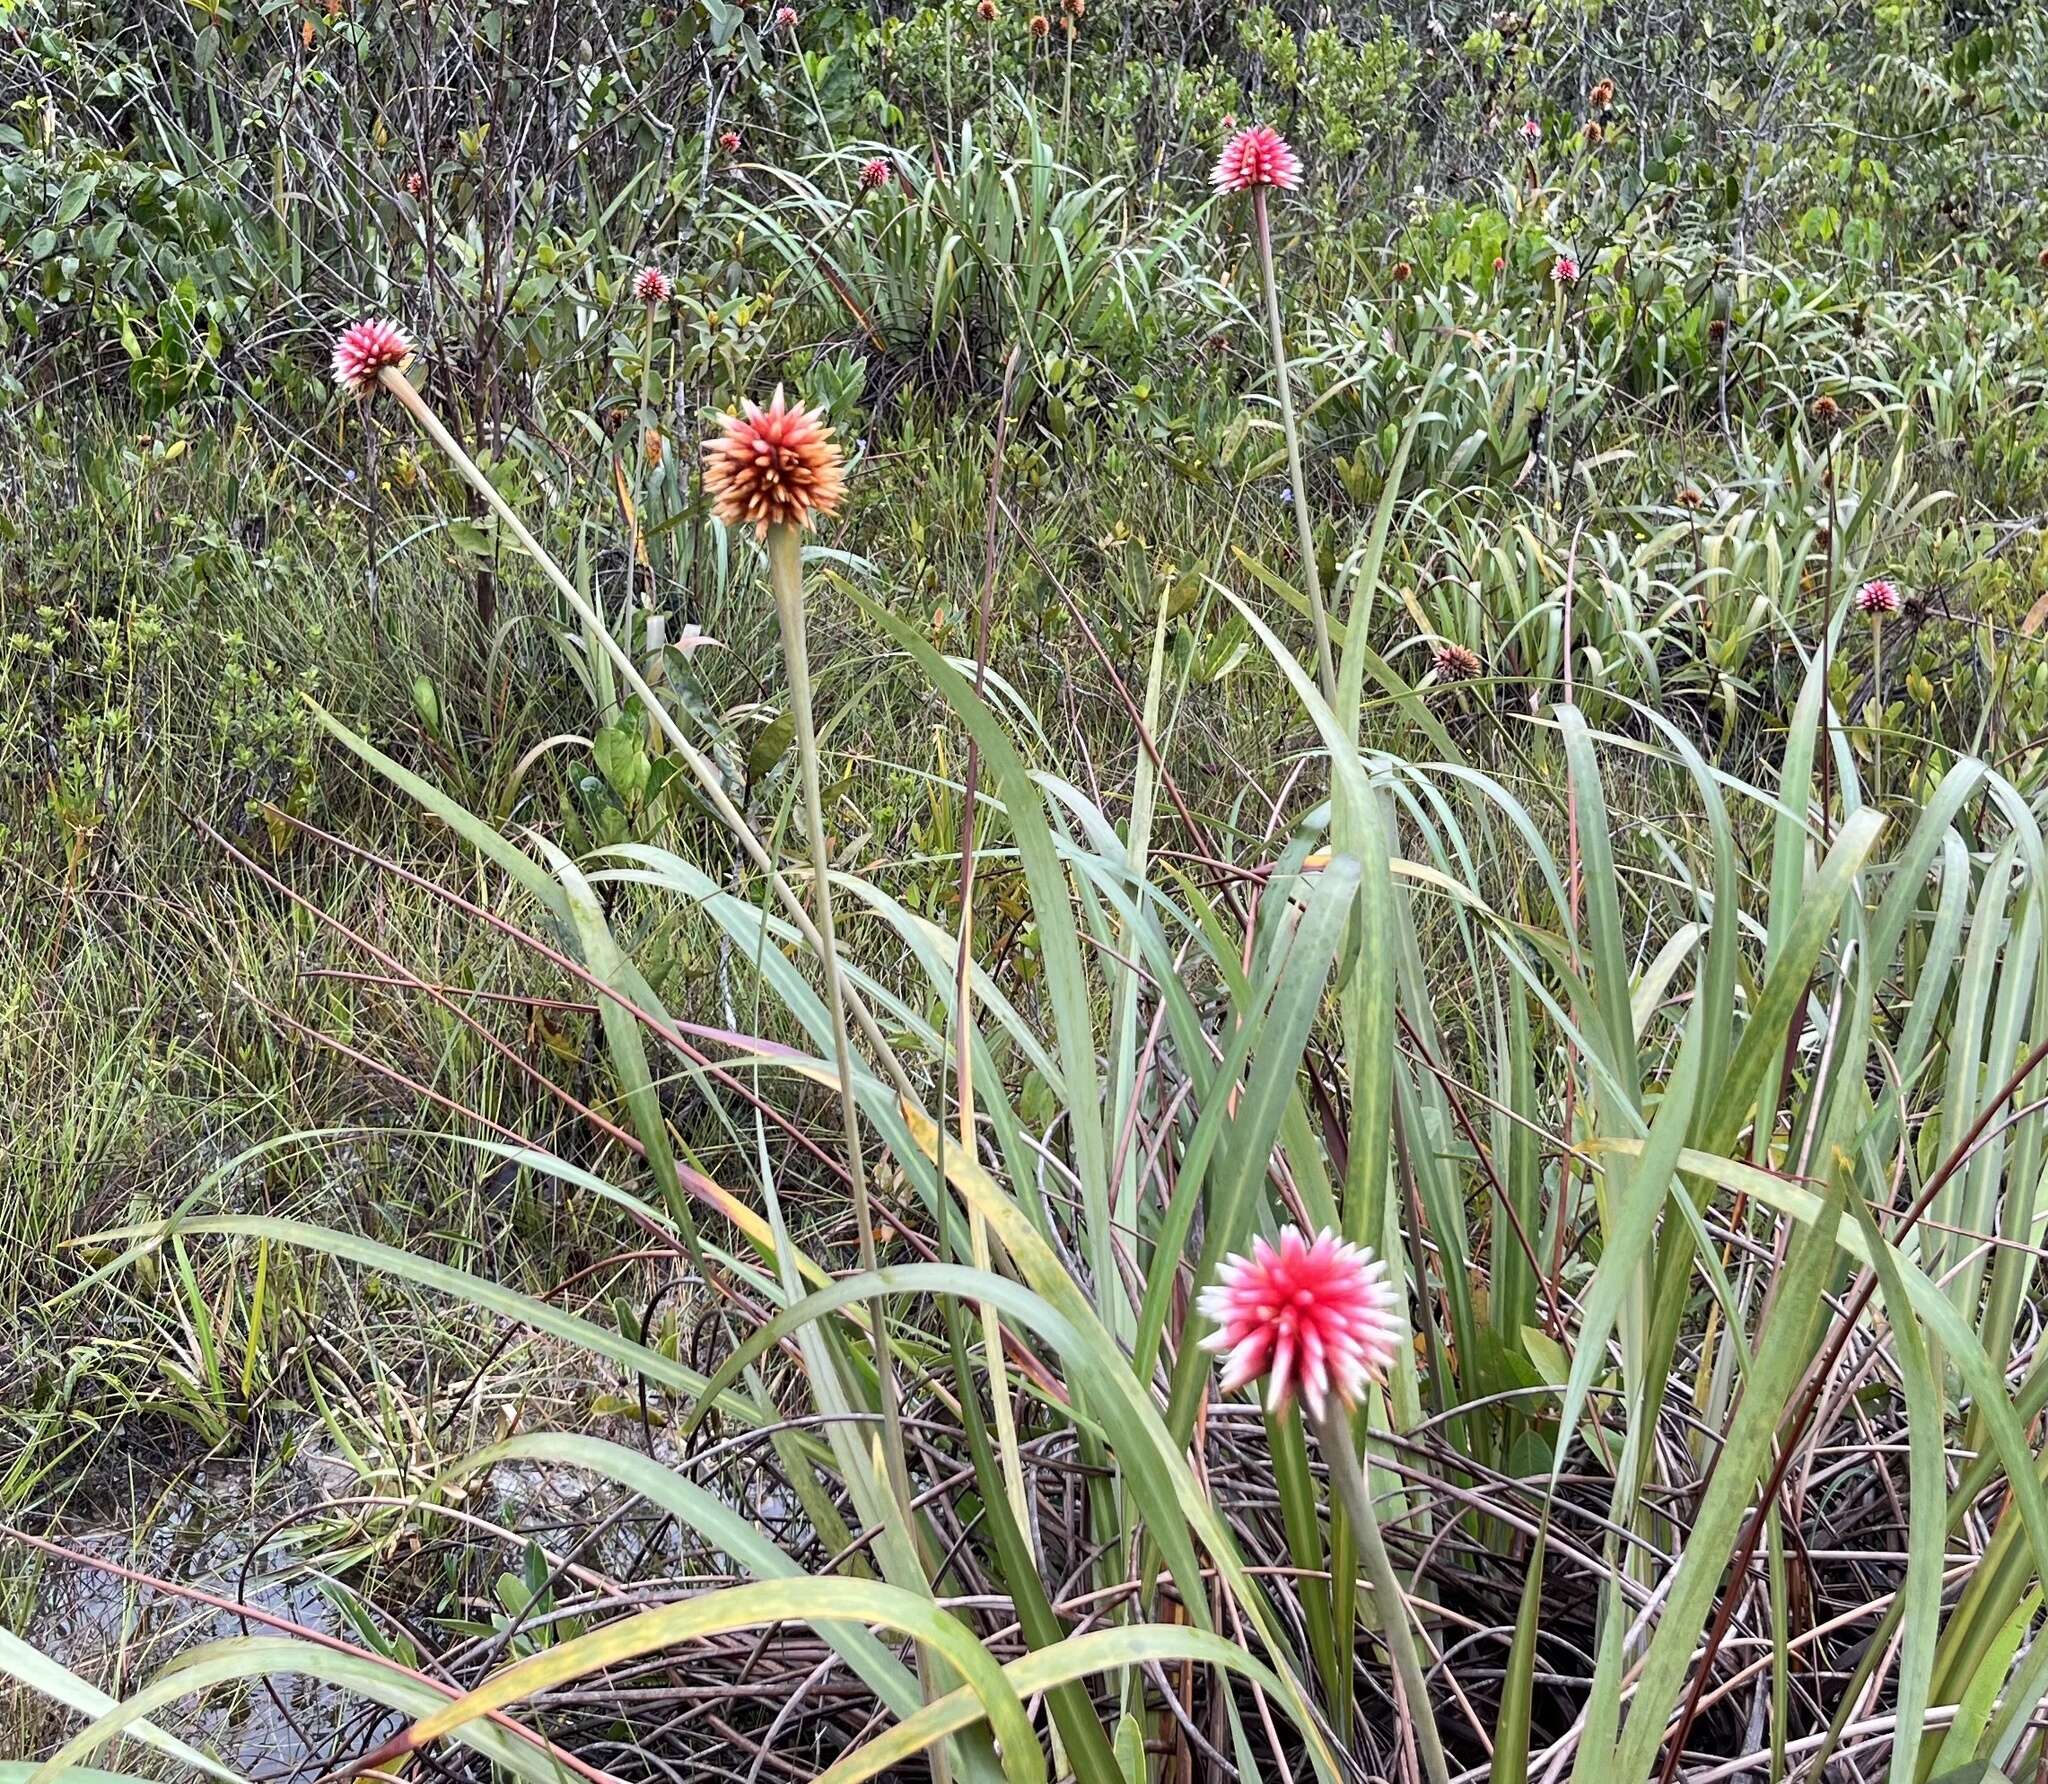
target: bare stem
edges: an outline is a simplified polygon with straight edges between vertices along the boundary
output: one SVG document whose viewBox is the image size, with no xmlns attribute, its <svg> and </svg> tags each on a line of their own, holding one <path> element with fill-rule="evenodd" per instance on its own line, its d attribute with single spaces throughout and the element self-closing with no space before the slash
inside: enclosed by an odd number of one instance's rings
<svg viewBox="0 0 2048 1784">
<path fill-rule="evenodd" d="M 832 1024 L 835 1062 L 862 1271 L 871 1275 L 879 1264 L 854 1084 L 854 1068 L 830 887 L 830 857 L 824 829 L 802 587 L 800 530 L 783 522 L 769 527 L 767 549 L 770 574 L 788 674 L 809 849 L 819 957 Z M 911 1498 L 899 1412 L 880 1299 L 869 1304 L 870 1335 L 880 1392 L 885 1448 L 892 1490 L 907 1520 Z"/>
<path fill-rule="evenodd" d="M 1265 186 L 1252 186 L 1255 225 L 1278 402 L 1287 456 L 1292 506 L 1296 522 L 1303 583 L 1307 594 L 1316 647 L 1318 680 L 1326 701 L 1336 700 L 1336 681 L 1329 626 L 1323 595 L 1309 510 L 1282 323 Z"/>
<path fill-rule="evenodd" d="M 1320 1414 L 1310 1412 L 1309 1419 L 1325 1458 L 1333 1487 L 1341 1496 L 1359 1543 L 1359 1554 L 1380 1613 L 1380 1626 L 1393 1660 L 1399 1697 L 1415 1736 L 1430 1784 L 1448 1784 L 1448 1768 L 1432 1709 L 1408 1611 L 1408 1601 L 1383 1542 L 1373 1501 L 1354 1445 L 1346 1413 L 1330 1405 Z"/>
</svg>

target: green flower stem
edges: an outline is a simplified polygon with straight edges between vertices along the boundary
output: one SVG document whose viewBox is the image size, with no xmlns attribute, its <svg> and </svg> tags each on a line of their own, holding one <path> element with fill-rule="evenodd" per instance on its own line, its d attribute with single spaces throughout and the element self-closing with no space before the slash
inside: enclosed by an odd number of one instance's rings
<svg viewBox="0 0 2048 1784">
<path fill-rule="evenodd" d="M 639 395 L 639 412 L 630 463 L 639 466 L 638 503 L 629 519 L 631 535 L 628 542 L 625 613 L 629 628 L 635 610 L 636 580 L 643 534 L 641 511 L 647 499 L 648 473 L 644 432 L 652 402 L 653 382 L 653 356 L 656 327 L 656 305 L 644 304 L 644 326 Z M 653 595 L 650 573 L 649 599 Z"/>
<path fill-rule="evenodd" d="M 1381 1629 L 1393 1659 L 1401 1705 L 1416 1736 L 1422 1762 L 1430 1784 L 1448 1784 L 1449 1771 L 1430 1702 L 1405 1596 L 1380 1533 L 1375 1507 L 1354 1445 L 1347 1413 L 1333 1405 L 1308 1418 L 1324 1456 L 1334 1491 L 1340 1494 L 1354 1530 L 1366 1576 L 1379 1609 Z"/>
<path fill-rule="evenodd" d="M 1303 580 L 1308 598 L 1316 648 L 1318 680 L 1325 699 L 1335 703 L 1336 681 L 1329 626 L 1320 580 L 1292 395 L 1273 253 L 1266 186 L 1252 186 L 1255 227 L 1278 400 L 1286 449 L 1293 509 L 1297 528 Z"/>
<path fill-rule="evenodd" d="M 512 507 L 456 441 L 401 370 L 389 366 L 380 372 L 381 383 L 451 462 L 582 620 L 670 743 L 688 764 L 718 816 L 735 834 L 807 946 L 822 957 L 825 947 L 804 903 L 777 868 L 773 856 L 729 798 L 716 766 L 691 744 L 632 659 L 579 590 L 532 535 Z M 915 1089 L 888 1039 L 852 986 L 843 987 L 846 1006 L 901 1097 L 921 1108 Z"/>
<path fill-rule="evenodd" d="M 768 529 L 767 556 L 789 681 L 812 876 L 812 891 L 826 1001 L 832 1017 L 835 1061 L 862 1271 L 871 1275 L 879 1265 L 854 1085 L 853 1062 L 830 888 L 830 859 L 824 828 L 802 588 L 801 531 L 794 524 L 778 523 Z M 911 1494 L 892 1366 L 884 1329 L 882 1304 L 879 1299 L 869 1305 L 870 1338 L 880 1391 L 886 1459 L 893 1492 L 906 1522 L 910 1519 Z"/>
</svg>

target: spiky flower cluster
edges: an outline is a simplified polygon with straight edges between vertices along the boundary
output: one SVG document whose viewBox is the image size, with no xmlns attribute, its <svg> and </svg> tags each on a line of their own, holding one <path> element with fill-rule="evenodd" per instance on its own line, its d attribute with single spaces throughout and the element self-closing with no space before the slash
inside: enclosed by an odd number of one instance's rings
<svg viewBox="0 0 2048 1784">
<path fill-rule="evenodd" d="M 402 370 L 411 362 L 413 348 L 407 336 L 394 321 L 367 318 L 350 326 L 337 338 L 332 351 L 333 378 L 341 388 L 357 395 L 365 394 L 377 383 L 380 372 L 388 366 Z"/>
<path fill-rule="evenodd" d="M 1199 1311 L 1217 1327 L 1202 1347 L 1225 1356 L 1220 1386 L 1227 1393 L 1263 1375 L 1270 1377 L 1265 1405 L 1277 1413 L 1299 1392 L 1313 1414 L 1320 1416 L 1329 1400 L 1347 1408 L 1362 1398 L 1368 1379 L 1382 1378 L 1398 1353 L 1403 1328 L 1384 1266 L 1366 1249 L 1343 1241 L 1327 1230 L 1310 1239 L 1290 1225 L 1280 1232 L 1277 1244 L 1255 1239 L 1249 1256 L 1231 1256 L 1199 1299 Z"/>
<path fill-rule="evenodd" d="M 1556 285 L 1567 287 L 1575 285 L 1581 276 L 1580 263 L 1570 254 L 1561 254 L 1556 259 L 1551 270 L 1551 278 Z"/>
<path fill-rule="evenodd" d="M 636 301 L 651 307 L 665 305 L 672 299 L 674 291 L 672 280 L 659 268 L 651 265 L 642 268 L 636 275 L 632 283 L 632 292 Z"/>
<path fill-rule="evenodd" d="M 1300 185 L 1301 165 L 1298 157 L 1280 134 L 1269 126 L 1259 125 L 1240 130 L 1226 143 L 1212 172 L 1212 184 L 1219 193 L 1239 193 L 1263 185 L 1292 191 Z"/>
<path fill-rule="evenodd" d="M 819 516 L 833 515 L 843 498 L 845 483 L 843 455 L 823 417 L 823 411 L 789 405 L 780 386 L 767 409 L 746 401 L 741 415 L 725 417 L 719 432 L 703 444 L 706 488 L 718 519 L 730 526 L 754 525 L 762 537 L 776 525 L 811 527 Z"/>
<path fill-rule="evenodd" d="M 741 146 L 741 138 L 737 130 L 727 129 L 718 136 L 719 148 L 729 154 L 737 153 Z"/>
<path fill-rule="evenodd" d="M 859 172 L 859 185 L 863 191 L 872 191 L 887 187 L 893 182 L 895 176 L 893 167 L 887 157 L 875 156 L 864 162 Z"/>
<path fill-rule="evenodd" d="M 1816 431 L 1825 434 L 1831 434 L 1839 428 L 1843 419 L 1840 403 L 1833 397 L 1825 392 L 1813 398 L 1809 406 L 1809 417 Z"/>
<path fill-rule="evenodd" d="M 1466 646 L 1453 642 L 1446 642 L 1437 646 L 1432 653 L 1432 661 L 1439 678 L 1447 682 L 1459 682 L 1477 679 L 1484 674 L 1484 664 L 1478 655 Z"/>
<path fill-rule="evenodd" d="M 1902 598 L 1897 588 L 1889 579 L 1874 578 L 1865 582 L 1859 590 L 1856 599 L 1856 604 L 1860 612 L 1875 619 L 1895 615 L 1902 609 Z"/>
<path fill-rule="evenodd" d="M 783 5 L 777 8 L 773 16 L 773 21 L 776 28 L 785 32 L 794 30 L 799 22 L 799 14 L 793 6 Z"/>
</svg>

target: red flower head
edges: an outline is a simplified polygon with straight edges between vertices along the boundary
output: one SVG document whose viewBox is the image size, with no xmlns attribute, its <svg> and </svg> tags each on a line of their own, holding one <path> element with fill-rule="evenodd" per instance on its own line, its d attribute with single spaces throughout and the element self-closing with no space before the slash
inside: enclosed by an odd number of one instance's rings
<svg viewBox="0 0 2048 1784">
<path fill-rule="evenodd" d="M 1526 142 L 1533 145 L 1539 141 L 1541 136 L 1541 127 L 1539 121 L 1533 116 L 1528 116 L 1520 127 L 1520 133 Z"/>
<path fill-rule="evenodd" d="M 632 280 L 632 293 L 636 301 L 651 307 L 663 305 L 669 302 L 673 296 L 673 284 L 668 275 L 659 268 L 651 265 L 641 269 Z"/>
<path fill-rule="evenodd" d="M 332 355 L 333 376 L 340 387 L 355 394 L 365 394 L 376 385 L 380 371 L 387 367 L 402 369 L 409 364 L 414 350 L 408 338 L 395 322 L 368 318 L 349 327 L 336 340 Z"/>
<path fill-rule="evenodd" d="M 1575 285 L 1579 281 L 1581 271 L 1579 262 L 1570 254 L 1564 254 L 1557 257 L 1551 270 L 1552 281 L 1561 286 Z"/>
<path fill-rule="evenodd" d="M 870 191 L 886 187 L 892 183 L 895 177 L 892 165 L 886 157 L 876 156 L 865 161 L 860 170 L 859 183 L 863 191 Z"/>
<path fill-rule="evenodd" d="M 1895 585 L 1886 578 L 1874 578 L 1863 584 L 1856 597 L 1858 611 L 1875 619 L 1898 614 L 1902 605 L 1902 599 Z"/>
<path fill-rule="evenodd" d="M 844 496 L 844 457 L 820 411 L 788 406 L 780 386 L 767 409 L 745 402 L 742 415 L 724 417 L 720 433 L 703 443 L 706 491 L 712 498 L 716 517 L 729 526 L 754 525 L 763 538 L 772 525 L 812 526 L 818 516 L 834 514 Z"/>
<path fill-rule="evenodd" d="M 1288 1225 L 1273 1245 L 1262 1237 L 1254 1241 L 1250 1257 L 1232 1256 L 1199 1299 L 1199 1312 L 1218 1327 L 1202 1345 L 1225 1356 L 1220 1388 L 1227 1393 L 1264 1374 L 1271 1374 L 1265 1405 L 1277 1413 L 1299 1389 L 1311 1412 L 1320 1416 L 1328 1398 L 1347 1408 L 1362 1396 L 1367 1378 L 1382 1378 L 1398 1352 L 1402 1328 L 1383 1263 L 1374 1260 L 1369 1249 L 1349 1244 L 1326 1230 L 1310 1240 Z"/>
<path fill-rule="evenodd" d="M 741 146 L 741 137 L 737 131 L 729 129 L 720 134 L 718 141 L 719 147 L 728 154 L 737 153 Z"/>
<path fill-rule="evenodd" d="M 1260 125 L 1240 130 L 1225 146 L 1212 173 L 1212 184 L 1219 193 L 1237 193 L 1259 186 L 1275 186 L 1287 191 L 1299 188 L 1301 162 L 1282 137 L 1269 126 Z"/>
</svg>

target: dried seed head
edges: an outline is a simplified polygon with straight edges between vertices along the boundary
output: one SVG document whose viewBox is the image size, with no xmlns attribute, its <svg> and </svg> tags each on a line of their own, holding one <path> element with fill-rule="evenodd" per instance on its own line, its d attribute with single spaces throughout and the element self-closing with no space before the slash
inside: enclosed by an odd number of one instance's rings
<svg viewBox="0 0 2048 1784">
<path fill-rule="evenodd" d="M 1477 679 L 1484 674 L 1484 664 L 1477 654 L 1461 644 L 1446 642 L 1437 646 L 1432 654 L 1433 665 L 1440 679 L 1447 682 L 1461 682 Z"/>
</svg>

